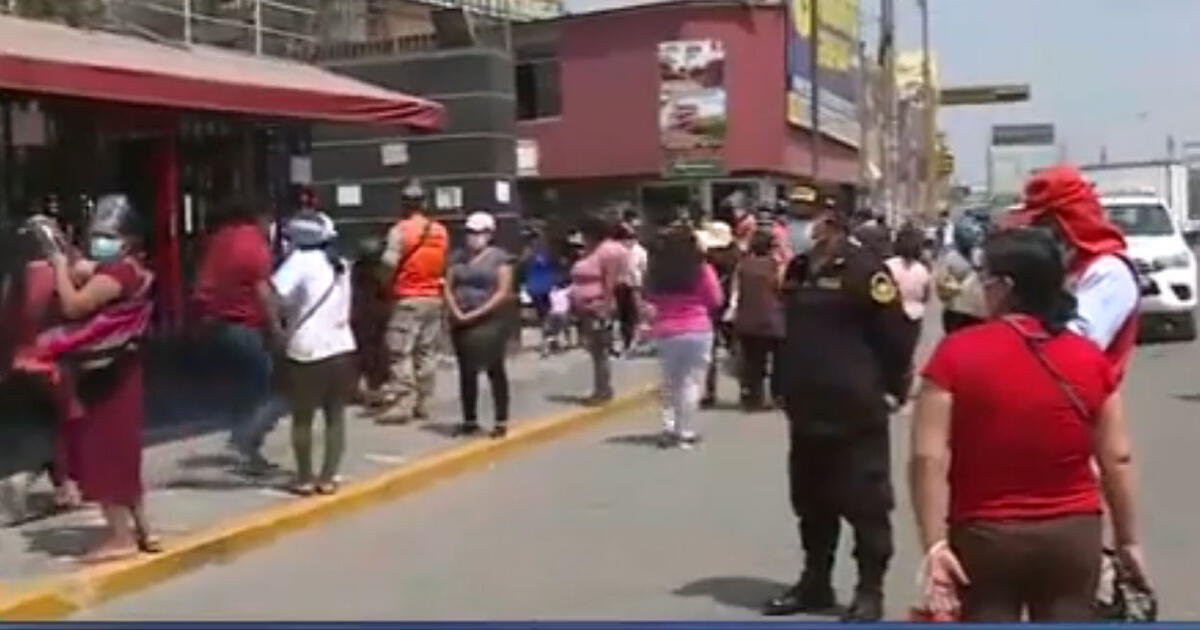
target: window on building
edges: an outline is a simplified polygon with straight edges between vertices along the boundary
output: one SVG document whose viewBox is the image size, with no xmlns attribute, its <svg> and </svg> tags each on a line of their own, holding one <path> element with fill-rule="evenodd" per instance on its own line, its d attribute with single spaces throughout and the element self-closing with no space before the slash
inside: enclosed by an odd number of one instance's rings
<svg viewBox="0 0 1200 630">
<path fill-rule="evenodd" d="M 560 115 L 562 106 L 560 87 L 560 65 L 557 56 L 551 51 L 531 51 L 527 54 L 518 53 L 515 82 L 517 97 L 517 120 L 532 120 Z"/>
</svg>

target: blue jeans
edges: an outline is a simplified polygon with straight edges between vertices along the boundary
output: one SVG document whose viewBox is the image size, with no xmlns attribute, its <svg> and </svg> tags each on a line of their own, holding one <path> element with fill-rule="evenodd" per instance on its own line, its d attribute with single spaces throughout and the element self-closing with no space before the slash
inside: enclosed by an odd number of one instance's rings
<svg viewBox="0 0 1200 630">
<path fill-rule="evenodd" d="M 684 333 L 657 339 L 658 354 L 662 373 L 662 417 L 665 432 L 681 437 L 687 438 L 696 436 L 694 421 L 701 397 L 714 336 L 712 331 Z"/>
<path fill-rule="evenodd" d="M 227 385 L 223 407 L 226 420 L 231 427 L 230 443 L 236 448 L 247 455 L 258 455 L 265 438 L 275 427 L 280 418 L 286 413 L 286 401 L 274 392 L 272 380 L 272 359 L 260 330 L 241 324 L 230 322 L 219 322 L 213 325 L 209 345 L 213 360 L 209 362 L 209 370 Z"/>
</svg>

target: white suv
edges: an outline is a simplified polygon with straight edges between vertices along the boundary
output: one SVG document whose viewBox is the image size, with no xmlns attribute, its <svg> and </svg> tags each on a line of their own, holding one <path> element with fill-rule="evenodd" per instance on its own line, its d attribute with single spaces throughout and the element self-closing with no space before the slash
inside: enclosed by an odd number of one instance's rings
<svg viewBox="0 0 1200 630">
<path fill-rule="evenodd" d="M 1143 281 L 1142 296 L 1139 309 L 1142 316 L 1142 337 L 1161 335 L 1180 340 L 1196 339 L 1197 273 L 1196 258 L 1185 240 L 1180 226 L 1175 222 L 1163 201 L 1153 194 L 1106 195 L 1100 200 L 1110 220 L 1123 231 L 1127 239 L 1129 255 L 1138 268 Z"/>
</svg>

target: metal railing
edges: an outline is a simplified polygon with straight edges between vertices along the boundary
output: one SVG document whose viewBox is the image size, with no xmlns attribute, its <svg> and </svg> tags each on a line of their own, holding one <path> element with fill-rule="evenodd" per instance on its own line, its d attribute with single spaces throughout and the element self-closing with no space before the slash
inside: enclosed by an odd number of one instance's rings
<svg viewBox="0 0 1200 630">
<path fill-rule="evenodd" d="M 211 43 L 197 36 L 198 29 L 205 26 L 231 29 L 244 32 L 252 42 L 252 49 L 255 54 L 265 54 L 265 40 L 270 37 L 283 40 L 286 48 L 298 45 L 304 47 L 314 44 L 316 40 L 312 33 L 317 11 L 313 8 L 278 0 L 226 0 L 222 2 L 200 2 L 196 0 L 108 0 L 114 9 L 140 10 L 180 20 L 182 41 L 186 44 L 199 43 Z M 306 24 L 301 30 L 285 28 L 270 20 L 271 14 L 282 14 L 297 18 Z M 205 6 L 219 9 L 219 11 L 204 11 Z"/>
</svg>

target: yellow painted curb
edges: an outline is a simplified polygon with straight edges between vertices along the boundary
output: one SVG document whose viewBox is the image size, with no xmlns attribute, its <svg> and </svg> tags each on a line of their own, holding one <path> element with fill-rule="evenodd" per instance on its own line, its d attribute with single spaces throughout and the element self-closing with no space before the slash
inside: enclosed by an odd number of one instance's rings
<svg viewBox="0 0 1200 630">
<path fill-rule="evenodd" d="M 369 479 L 345 486 L 337 495 L 293 501 L 226 522 L 208 530 L 169 541 L 165 552 L 80 570 L 65 576 L 0 590 L 0 621 L 32 621 L 62 619 L 81 609 L 133 592 L 209 563 L 227 560 L 242 552 L 289 532 L 412 492 L 444 479 L 463 473 L 525 448 L 551 440 L 592 425 L 621 412 L 634 409 L 652 400 L 659 389 L 656 384 L 638 389 L 603 406 L 574 410 L 514 427 L 507 439 L 495 441 L 485 440 L 437 452 Z"/>
</svg>

